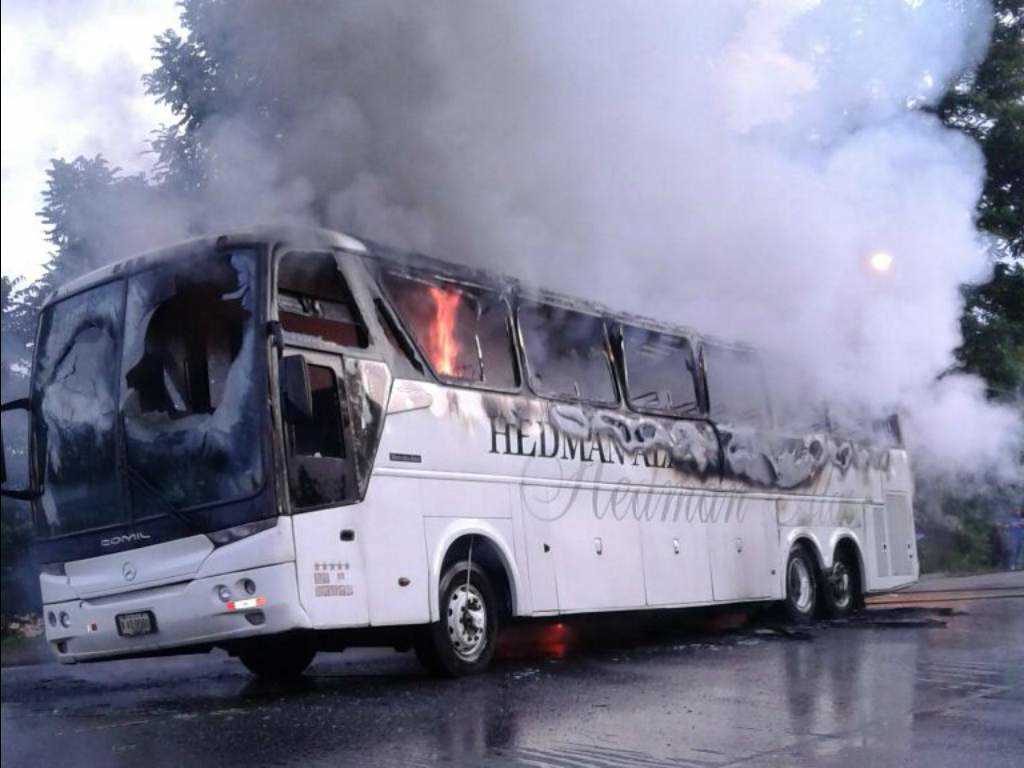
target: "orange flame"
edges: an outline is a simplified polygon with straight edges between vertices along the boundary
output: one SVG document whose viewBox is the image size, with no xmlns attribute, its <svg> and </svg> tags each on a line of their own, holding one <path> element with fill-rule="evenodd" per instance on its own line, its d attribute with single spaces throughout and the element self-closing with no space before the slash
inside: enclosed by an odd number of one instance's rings
<svg viewBox="0 0 1024 768">
<path fill-rule="evenodd" d="M 457 313 L 461 298 L 458 292 L 445 290 L 431 285 L 428 290 L 435 306 L 434 321 L 428 335 L 428 352 L 435 368 L 439 374 L 446 376 L 456 376 L 456 368 L 460 346 L 455 335 L 455 325 Z"/>
</svg>

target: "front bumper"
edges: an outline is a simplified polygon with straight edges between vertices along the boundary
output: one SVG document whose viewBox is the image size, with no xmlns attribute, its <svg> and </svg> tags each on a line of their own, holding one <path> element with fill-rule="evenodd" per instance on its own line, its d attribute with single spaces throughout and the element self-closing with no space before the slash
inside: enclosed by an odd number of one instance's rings
<svg viewBox="0 0 1024 768">
<path fill-rule="evenodd" d="M 129 655 L 166 652 L 172 649 L 222 644 L 234 640 L 310 627 L 310 621 L 299 601 L 295 564 L 291 562 L 109 596 L 53 603 L 43 606 L 47 639 L 61 662 L 70 663 Z M 155 618 L 157 631 L 153 634 L 124 638 L 118 633 L 116 615 L 150 610 Z M 257 585 L 253 597 L 264 597 L 258 608 L 231 610 L 218 596 L 218 587 L 226 585 L 237 599 L 249 598 L 241 584 L 246 578 Z M 62 612 L 68 615 L 68 628 L 61 626 L 59 619 Z M 48 621 L 51 611 L 58 620 L 55 627 Z"/>
</svg>

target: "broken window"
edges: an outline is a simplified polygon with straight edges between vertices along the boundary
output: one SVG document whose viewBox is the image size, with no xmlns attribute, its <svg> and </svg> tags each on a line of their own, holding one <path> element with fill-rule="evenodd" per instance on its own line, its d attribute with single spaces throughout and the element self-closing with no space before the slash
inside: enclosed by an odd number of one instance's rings
<svg viewBox="0 0 1024 768">
<path fill-rule="evenodd" d="M 519 310 L 519 321 L 524 343 L 531 386 L 539 395 L 560 398 L 570 398 L 601 404 L 615 404 L 617 400 L 613 371 L 608 353 L 604 321 L 599 317 L 553 306 L 530 302 L 521 302 Z"/>
<path fill-rule="evenodd" d="M 706 343 L 703 348 L 708 388 L 710 415 L 714 421 L 727 424 L 740 424 L 766 429 L 772 425 L 763 370 L 757 355 L 751 351 L 731 348 Z"/>
<path fill-rule="evenodd" d="M 519 382 L 507 304 L 498 295 L 486 290 L 449 283 L 434 282 L 395 274 L 386 274 L 384 284 L 399 313 L 436 374 L 443 379 L 482 385 L 497 389 L 517 389 Z"/>
<path fill-rule="evenodd" d="M 261 425 L 266 386 L 256 331 L 257 291 L 255 254 L 239 250 L 150 270 L 128 279 L 122 396 L 128 477 L 138 514 L 148 508 L 159 514 L 159 504 L 185 508 L 251 495 L 262 486 Z"/>
<path fill-rule="evenodd" d="M 690 344 L 685 338 L 629 326 L 622 326 L 622 338 L 627 384 L 627 395 L 630 406 L 636 410 L 682 416 L 700 415 L 701 411 L 696 384 L 694 355 Z"/>
<path fill-rule="evenodd" d="M 33 404 L 36 410 L 34 449 L 43 491 L 40 501 L 41 517 L 37 520 L 40 536 L 53 536 L 125 522 L 127 517 L 116 472 L 116 441 L 118 348 L 123 316 L 123 282 L 115 281 L 67 298 L 42 312 L 39 349 L 34 380 Z"/>
<path fill-rule="evenodd" d="M 352 295 L 332 253 L 289 253 L 280 260 L 278 271 L 278 310 L 282 328 L 286 331 L 312 337 L 342 346 L 365 348 L 368 343 L 368 333 Z"/>
<path fill-rule="evenodd" d="M 289 480 L 292 502 L 298 508 L 316 507 L 346 500 L 353 490 L 350 464 L 346 455 L 346 419 L 338 379 L 330 367 L 309 364 L 308 368 L 312 408 L 311 419 L 289 418 L 286 423 L 287 439 L 289 450 Z"/>
</svg>

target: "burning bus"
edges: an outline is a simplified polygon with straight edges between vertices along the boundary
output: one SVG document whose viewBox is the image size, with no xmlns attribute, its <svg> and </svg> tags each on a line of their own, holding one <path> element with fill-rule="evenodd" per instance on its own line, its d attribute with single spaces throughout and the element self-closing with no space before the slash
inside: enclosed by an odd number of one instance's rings
<svg viewBox="0 0 1024 768">
<path fill-rule="evenodd" d="M 428 668 L 454 676 L 488 667 L 501 623 L 524 617 L 779 601 L 794 621 L 848 614 L 867 593 L 908 584 L 918 577 L 908 457 L 896 430 L 854 436 L 825 421 L 794 431 L 773 412 L 758 352 L 673 326 L 527 286 L 513 279 L 391 249 L 332 231 L 267 230 L 195 240 L 100 269 L 57 290 L 40 313 L 30 396 L 2 407 L 27 411 L 30 423 L 28 487 L 3 492 L 31 500 L 47 639 L 59 660 L 68 663 L 224 648 L 258 675 L 300 675 L 317 653 L 362 644 L 413 648 Z"/>
</svg>

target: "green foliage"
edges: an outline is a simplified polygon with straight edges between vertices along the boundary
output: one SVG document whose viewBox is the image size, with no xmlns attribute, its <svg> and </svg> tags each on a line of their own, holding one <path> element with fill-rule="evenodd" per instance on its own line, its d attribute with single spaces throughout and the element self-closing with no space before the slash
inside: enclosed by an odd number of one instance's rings
<svg viewBox="0 0 1024 768">
<path fill-rule="evenodd" d="M 0 503 L 2 510 L 0 514 L 0 615 L 7 616 L 37 609 L 39 604 L 38 585 L 32 572 L 34 566 L 29 555 L 32 533 L 26 505 L 3 497 Z"/>
<path fill-rule="evenodd" d="M 111 226 L 113 222 L 132 220 L 141 200 L 156 194 L 141 175 L 124 176 L 103 157 L 79 157 L 72 161 L 53 159 L 48 170 L 42 208 L 38 213 L 46 227 L 47 238 L 53 247 L 41 277 L 27 286 L 21 278 L 3 278 L 2 316 L 3 328 L 3 383 L 5 389 L 24 390 L 38 310 L 52 291 L 74 278 L 112 261 L 130 255 L 133 245 L 132 239 L 120 228 Z"/>
<path fill-rule="evenodd" d="M 155 68 L 143 77 L 146 92 L 168 107 L 178 120 L 157 130 L 152 146 L 157 156 L 156 180 L 180 193 L 196 192 L 208 181 L 207 175 L 216 164 L 211 162 L 213 149 L 201 134 L 201 129 L 216 118 L 244 116 L 247 128 L 267 135 L 280 99 L 264 92 L 265 73 L 273 67 L 273 58 L 238 22 L 238 7 L 224 0 L 182 0 L 181 24 L 185 37 L 170 29 L 157 37 L 154 52 Z"/>
<path fill-rule="evenodd" d="M 47 184 L 43 194 L 44 204 L 38 214 L 46 227 L 47 240 L 55 247 L 50 259 L 44 266 L 44 276 L 29 288 L 32 297 L 40 303 L 48 293 L 72 279 L 128 254 L 120 243 L 120 233 L 111 232 L 111 222 L 129 219 L 131 210 L 143 199 L 154 194 L 142 174 L 125 176 L 100 155 L 93 158 L 79 157 L 70 162 L 55 158 L 47 172 Z"/>
<path fill-rule="evenodd" d="M 962 369 L 979 374 L 986 381 L 990 398 L 1008 401 L 1024 401 L 1024 260 L 1014 263 L 996 263 L 992 280 L 985 284 L 963 286 L 965 310 L 960 322 L 963 342 L 956 352 L 956 357 Z"/>
<path fill-rule="evenodd" d="M 922 573 L 967 573 L 992 569 L 1002 565 L 998 560 L 997 529 L 986 509 L 966 508 L 950 510 L 959 520 L 954 528 L 939 528 L 930 530 L 925 526 L 919 526 L 919 531 L 925 534 L 919 543 L 918 554 Z"/>
<path fill-rule="evenodd" d="M 986 163 L 986 179 L 977 212 L 979 226 L 994 236 L 993 253 L 996 259 L 992 280 L 984 284 L 963 286 L 965 306 L 961 322 L 963 344 L 955 351 L 959 369 L 983 377 L 990 397 L 1009 402 L 1024 402 L 1024 7 L 1019 0 L 995 0 L 992 41 L 985 57 L 975 71 L 963 74 L 934 109 L 945 124 L 968 134 L 980 144 Z"/>
<path fill-rule="evenodd" d="M 31 347 L 28 345 L 34 334 L 35 308 L 28 302 L 23 279 L 2 276 L 2 313 L 3 333 L 2 356 L 2 386 L 6 397 L 15 396 L 6 394 L 14 390 L 19 390 L 31 363 Z"/>
<path fill-rule="evenodd" d="M 986 161 L 986 179 L 978 210 L 978 225 L 1002 240 L 1008 253 L 1017 259 L 1024 258 L 1024 7 L 1019 0 L 994 0 L 995 21 L 991 44 L 985 58 L 974 72 L 968 72 L 949 90 L 934 110 L 944 123 L 972 136 L 981 146 Z"/>
</svg>

